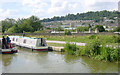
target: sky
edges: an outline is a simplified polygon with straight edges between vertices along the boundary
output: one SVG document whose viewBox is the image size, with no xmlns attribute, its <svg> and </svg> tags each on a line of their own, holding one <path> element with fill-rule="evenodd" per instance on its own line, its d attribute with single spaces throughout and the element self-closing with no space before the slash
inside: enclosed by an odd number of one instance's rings
<svg viewBox="0 0 120 75">
<path fill-rule="evenodd" d="M 0 20 L 4 20 L 6 18 L 12 18 L 16 19 L 21 18 L 27 18 L 33 15 L 37 16 L 41 19 L 48 18 L 50 18 L 54 16 L 64 16 L 70 13 L 71 14 L 81 13 L 91 11 L 95 11 L 110 10 L 108 11 L 118 10 L 118 4 L 119 0 L 0 0 Z"/>
</svg>

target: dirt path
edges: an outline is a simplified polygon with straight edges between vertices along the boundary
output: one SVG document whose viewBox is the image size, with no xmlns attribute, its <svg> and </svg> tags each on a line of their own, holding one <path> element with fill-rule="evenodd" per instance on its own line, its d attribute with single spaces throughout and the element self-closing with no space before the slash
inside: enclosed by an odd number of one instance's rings
<svg viewBox="0 0 120 75">
<path fill-rule="evenodd" d="M 48 40 L 45 42 L 51 43 L 55 43 L 66 44 L 68 42 L 62 41 L 54 41 Z M 85 46 L 86 43 L 82 43 L 74 42 L 70 42 L 72 45 L 72 43 L 76 43 L 76 45 L 81 46 Z"/>
</svg>

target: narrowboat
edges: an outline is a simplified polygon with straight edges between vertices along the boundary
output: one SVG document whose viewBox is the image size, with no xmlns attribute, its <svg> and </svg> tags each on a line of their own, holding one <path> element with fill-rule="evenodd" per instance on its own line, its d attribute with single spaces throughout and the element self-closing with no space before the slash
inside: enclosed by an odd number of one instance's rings
<svg viewBox="0 0 120 75">
<path fill-rule="evenodd" d="M 14 48 L 10 48 L 8 49 L 1 49 L 1 53 L 4 54 L 10 54 L 19 53 L 17 52 L 19 51 Z"/>
<path fill-rule="evenodd" d="M 11 43 L 7 44 L 7 48 L 2 49 L 2 39 L 0 37 L 0 45 L 1 49 L 0 47 L 0 53 L 5 54 L 11 54 L 18 53 L 18 52 L 17 48 L 11 45 Z"/>
<path fill-rule="evenodd" d="M 44 38 L 33 38 L 20 36 L 9 36 L 12 44 L 14 44 L 22 47 L 29 48 L 33 50 L 40 51 L 48 51 L 48 47 L 46 43 L 46 39 Z"/>
</svg>

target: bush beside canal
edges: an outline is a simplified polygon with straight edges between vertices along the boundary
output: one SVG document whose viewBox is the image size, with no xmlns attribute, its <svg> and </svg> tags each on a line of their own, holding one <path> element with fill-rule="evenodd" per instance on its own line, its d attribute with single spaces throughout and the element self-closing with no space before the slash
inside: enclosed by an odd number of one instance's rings
<svg viewBox="0 0 120 75">
<path fill-rule="evenodd" d="M 74 44 L 66 43 L 66 47 L 65 45 L 64 50 L 70 54 L 74 55 L 77 49 L 78 51 L 78 49 L 76 45 L 77 44 Z"/>
<path fill-rule="evenodd" d="M 119 57 L 120 51 L 120 49 L 118 48 L 110 47 L 106 47 L 105 43 L 102 41 L 98 39 L 95 39 L 95 40 L 86 44 L 86 46 L 77 47 L 76 44 L 73 44 L 67 43 L 64 49 L 64 50 L 70 54 L 72 54 L 73 56 L 73 54 L 78 56 L 82 55 L 83 56 L 88 56 L 88 57 L 100 60 L 104 60 L 113 62 L 114 61 L 118 61 L 120 56 Z"/>
</svg>

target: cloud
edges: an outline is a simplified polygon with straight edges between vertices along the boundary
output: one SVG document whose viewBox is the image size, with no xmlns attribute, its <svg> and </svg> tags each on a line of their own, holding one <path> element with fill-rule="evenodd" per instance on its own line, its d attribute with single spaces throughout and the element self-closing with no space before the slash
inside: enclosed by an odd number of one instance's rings
<svg viewBox="0 0 120 75">
<path fill-rule="evenodd" d="M 42 9 L 48 5 L 45 1 L 39 0 L 23 0 L 22 4 L 24 5 L 22 6 L 26 6 L 32 8 L 36 8 L 34 9 L 38 8 L 42 8 Z"/>
<path fill-rule="evenodd" d="M 46 11 L 48 7 L 48 3 L 44 0 L 23 0 L 23 1 L 22 5 L 25 6 L 27 6 L 27 8 L 31 9 L 31 13 L 29 14 L 39 16 L 41 18 L 45 16 L 46 15 L 47 15 Z"/>
<path fill-rule="evenodd" d="M 62 0 L 51 0 L 51 6 L 48 10 L 48 13 L 55 16 L 60 16 L 65 15 L 69 13 L 72 13 L 81 12 L 82 8 L 81 3 L 82 5 L 82 3 L 78 1 L 68 0 L 60 1 Z"/>
<path fill-rule="evenodd" d="M 4 3 L 9 2 L 21 2 L 23 0 L 0 0 L 0 2 Z"/>
<path fill-rule="evenodd" d="M 7 18 L 7 17 L 10 18 L 15 18 L 28 17 L 32 15 L 38 16 L 38 17 L 43 19 L 44 18 L 49 18 L 55 16 L 63 16 L 69 13 L 73 13 L 73 14 L 85 12 L 90 11 L 108 10 L 117 10 L 118 8 L 118 6 L 117 5 L 119 0 L 0 0 L 0 19 Z"/>
<path fill-rule="evenodd" d="M 6 10 L 0 9 L 0 18 L 1 16 L 0 20 L 7 18 L 15 18 L 16 14 L 17 16 L 18 10 L 11 10 L 9 9 L 5 11 Z"/>
<path fill-rule="evenodd" d="M 49 7 L 48 12 L 50 14 L 59 15 L 66 14 L 64 13 L 69 12 L 69 5 L 67 1 L 63 1 L 63 2 L 59 0 L 53 1 L 55 0 L 52 0 L 51 4 L 52 2 L 50 9 Z"/>
<path fill-rule="evenodd" d="M 107 10 L 111 11 L 112 10 L 118 10 L 118 6 L 117 2 L 97 2 L 93 5 L 91 5 L 91 6 L 94 11 Z"/>
</svg>

